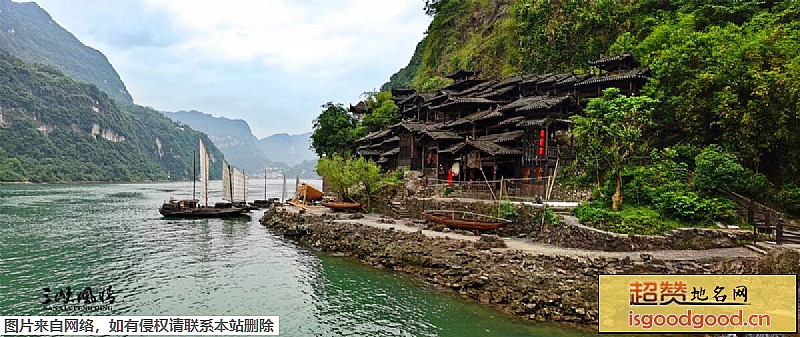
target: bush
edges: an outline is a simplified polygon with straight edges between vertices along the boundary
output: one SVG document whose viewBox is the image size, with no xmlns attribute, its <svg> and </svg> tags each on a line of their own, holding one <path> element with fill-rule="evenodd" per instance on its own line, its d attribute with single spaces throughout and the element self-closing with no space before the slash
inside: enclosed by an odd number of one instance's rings
<svg viewBox="0 0 800 337">
<path fill-rule="evenodd" d="M 719 221 L 731 224 L 736 216 L 734 205 L 732 201 L 726 199 L 712 198 L 705 198 L 694 192 L 682 192 L 672 191 L 660 195 L 655 201 L 658 208 L 666 214 L 682 221 L 690 223 L 694 225 L 707 226 L 713 225 L 715 221 Z"/>
<path fill-rule="evenodd" d="M 661 234 L 680 227 L 690 227 L 683 225 L 677 221 L 663 217 L 658 211 L 645 207 L 637 207 L 627 206 L 619 211 L 613 211 L 608 203 L 600 202 L 591 202 L 582 204 L 575 209 L 574 213 L 583 223 L 588 224 L 596 228 L 607 231 L 625 234 L 631 234 L 650 235 Z"/>
<path fill-rule="evenodd" d="M 517 207 L 511 202 L 506 200 L 500 201 L 498 212 L 498 217 L 509 220 L 515 220 L 517 217 Z"/>
<path fill-rule="evenodd" d="M 716 188 L 720 188 L 734 190 L 739 184 L 745 172 L 744 168 L 739 164 L 737 158 L 733 155 L 725 151 L 717 145 L 710 145 L 704 149 L 695 159 L 695 170 L 694 183 L 698 191 L 709 193 L 713 193 Z"/>
<path fill-rule="evenodd" d="M 790 183 L 784 185 L 781 190 L 778 194 L 779 201 L 781 204 L 787 211 L 796 215 L 800 214 L 800 186 Z"/>
</svg>

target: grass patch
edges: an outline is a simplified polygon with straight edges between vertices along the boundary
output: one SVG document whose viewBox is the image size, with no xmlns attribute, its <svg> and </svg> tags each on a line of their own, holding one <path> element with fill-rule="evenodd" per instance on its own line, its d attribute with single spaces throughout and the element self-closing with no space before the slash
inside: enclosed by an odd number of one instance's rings
<svg viewBox="0 0 800 337">
<path fill-rule="evenodd" d="M 651 235 L 662 234 L 678 228 L 701 227 L 709 227 L 709 223 L 697 224 L 687 223 L 670 217 L 664 216 L 658 211 L 646 206 L 640 206 L 624 205 L 620 211 L 612 211 L 610 203 L 595 201 L 582 204 L 575 209 L 574 213 L 583 223 L 599 229 L 611 232 L 626 234 L 630 234 Z"/>
</svg>

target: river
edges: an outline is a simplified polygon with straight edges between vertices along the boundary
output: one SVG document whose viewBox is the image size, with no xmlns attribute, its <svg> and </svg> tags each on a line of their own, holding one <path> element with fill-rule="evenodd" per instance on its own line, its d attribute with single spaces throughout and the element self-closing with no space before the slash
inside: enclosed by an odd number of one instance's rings
<svg viewBox="0 0 800 337">
<path fill-rule="evenodd" d="M 185 198 L 191 195 L 191 183 L 0 185 L 0 315 L 280 315 L 281 336 L 584 336 L 592 333 L 557 324 L 524 322 L 507 317 L 495 310 L 451 294 L 433 290 L 402 275 L 375 269 L 350 259 L 317 254 L 272 233 L 257 222 L 261 211 L 254 212 L 251 220 L 163 220 L 157 211 L 159 205 L 170 197 Z M 69 286 L 74 296 L 88 286 L 96 296 L 109 285 L 115 302 L 101 311 L 50 311 L 42 304 L 46 294 L 52 299 Z M 271 180 L 268 189 L 269 197 L 280 197 L 280 180 Z M 264 186 L 254 182 L 250 193 L 255 198 L 263 198 Z M 218 187 L 211 190 L 211 201 L 219 200 L 221 193 Z"/>
</svg>

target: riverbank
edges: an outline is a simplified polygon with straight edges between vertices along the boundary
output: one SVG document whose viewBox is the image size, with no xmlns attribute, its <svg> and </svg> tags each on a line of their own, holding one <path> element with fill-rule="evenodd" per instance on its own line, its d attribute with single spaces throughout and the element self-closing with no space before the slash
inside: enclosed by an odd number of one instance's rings
<svg viewBox="0 0 800 337">
<path fill-rule="evenodd" d="M 512 316 L 528 320 L 578 323 L 584 325 L 596 325 L 598 319 L 597 304 L 598 274 L 753 274 L 796 273 L 800 262 L 800 253 L 791 249 L 776 248 L 763 255 L 742 247 L 736 247 L 700 250 L 598 251 L 564 247 L 533 241 L 529 238 L 500 238 L 496 236 L 475 236 L 468 233 L 441 232 L 423 229 L 424 225 L 408 220 L 396 220 L 378 215 L 334 214 L 321 209 L 302 210 L 290 206 L 267 210 L 261 220 L 262 224 L 280 234 L 295 237 L 300 244 L 322 252 L 352 256 L 374 266 L 405 273 L 434 286 L 447 288 L 464 296 L 495 307 Z"/>
</svg>

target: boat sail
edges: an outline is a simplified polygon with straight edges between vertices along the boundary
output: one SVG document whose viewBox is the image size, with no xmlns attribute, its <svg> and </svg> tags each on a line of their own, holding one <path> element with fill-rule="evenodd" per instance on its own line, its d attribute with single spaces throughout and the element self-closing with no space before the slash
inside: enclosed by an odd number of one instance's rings
<svg viewBox="0 0 800 337">
<path fill-rule="evenodd" d="M 231 207 L 231 204 L 224 205 L 217 204 L 213 207 L 208 207 L 209 171 L 209 158 L 207 150 L 201 139 L 199 145 L 199 157 L 200 161 L 199 165 L 200 171 L 201 197 L 205 202 L 205 206 L 200 206 L 198 199 L 178 200 L 170 199 L 160 207 L 159 212 L 165 217 L 190 218 L 218 218 L 242 216 L 249 209 L 237 207 Z M 223 182 L 226 178 L 230 178 L 230 168 L 227 163 L 223 163 L 223 172 L 228 174 L 223 174 Z M 229 182 L 228 187 L 232 184 Z"/>
<path fill-rule="evenodd" d="M 247 194 L 247 175 L 241 169 L 235 168 L 233 169 L 234 185 L 234 197 L 235 201 L 246 202 Z"/>
<path fill-rule="evenodd" d="M 231 174 L 231 166 L 227 162 L 223 161 L 222 182 L 223 199 L 229 202 L 233 202 L 233 180 Z"/>
<path fill-rule="evenodd" d="M 223 162 L 223 174 L 222 181 L 223 199 L 229 202 L 239 202 L 243 203 L 246 202 L 247 194 L 247 176 L 244 171 L 238 168 L 230 166 L 227 162 Z"/>
<path fill-rule="evenodd" d="M 209 165 L 209 160 L 207 151 L 205 145 L 201 139 L 199 142 L 199 150 L 200 160 L 199 164 L 200 170 L 201 195 L 201 199 L 205 201 L 205 206 L 208 207 L 208 197 Z"/>
</svg>

